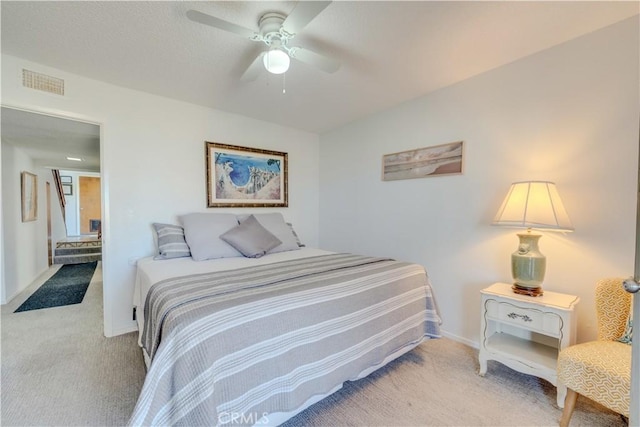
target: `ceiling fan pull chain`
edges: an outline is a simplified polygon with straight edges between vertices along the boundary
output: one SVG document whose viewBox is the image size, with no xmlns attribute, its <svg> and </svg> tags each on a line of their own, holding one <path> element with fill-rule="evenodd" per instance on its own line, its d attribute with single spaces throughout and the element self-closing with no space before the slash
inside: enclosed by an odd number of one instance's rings
<svg viewBox="0 0 640 427">
<path fill-rule="evenodd" d="M 285 94 L 286 94 L 286 73 L 283 73 L 283 88 L 282 93 Z"/>
</svg>

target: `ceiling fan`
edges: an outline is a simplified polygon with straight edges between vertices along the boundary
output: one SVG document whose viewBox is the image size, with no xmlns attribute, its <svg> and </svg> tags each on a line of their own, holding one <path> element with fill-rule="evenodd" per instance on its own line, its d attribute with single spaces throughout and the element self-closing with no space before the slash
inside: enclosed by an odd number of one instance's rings
<svg viewBox="0 0 640 427">
<path fill-rule="evenodd" d="M 258 23 L 260 29 L 256 31 L 195 10 L 189 10 L 186 14 L 189 19 L 196 22 L 240 35 L 251 40 L 264 43 L 269 48 L 257 56 L 240 78 L 244 81 L 251 81 L 257 78 L 263 67 L 272 74 L 282 74 L 288 70 L 291 58 L 312 66 L 329 73 L 339 70 L 340 62 L 302 47 L 290 46 L 290 42 L 296 35 L 300 31 L 331 3 L 331 1 L 299 1 L 292 11 L 288 16 L 277 12 L 267 12 L 261 16 Z"/>
</svg>

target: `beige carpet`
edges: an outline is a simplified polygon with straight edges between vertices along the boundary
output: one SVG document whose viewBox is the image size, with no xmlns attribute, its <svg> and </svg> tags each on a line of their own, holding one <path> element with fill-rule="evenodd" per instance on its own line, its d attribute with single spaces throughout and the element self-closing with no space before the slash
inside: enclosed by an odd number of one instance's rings
<svg viewBox="0 0 640 427">
<path fill-rule="evenodd" d="M 478 367 L 477 350 L 448 339 L 427 341 L 411 352 L 365 378 L 354 383 L 348 383 L 340 390 L 287 422 L 285 427 L 300 426 L 557 426 L 562 411 L 556 405 L 556 390 L 551 384 L 543 380 L 516 372 L 496 362 L 489 362 L 489 370 L 484 378 L 477 375 Z M 580 398 L 572 418 L 571 426 L 626 426 L 619 415 L 585 398 Z"/>
<path fill-rule="evenodd" d="M 51 269 L 14 300 L 1 308 L 1 426 L 116 426 L 126 424 L 144 380 L 144 363 L 136 343 L 136 334 L 130 334 L 106 339 L 103 334 L 103 325 L 101 264 L 99 263 L 91 283 L 81 304 L 15 313 L 12 312 L 42 283 L 55 272 L 56 268 Z"/>
<path fill-rule="evenodd" d="M 144 366 L 134 333 L 107 339 L 102 334 L 102 293 L 101 270 L 99 266 L 82 304 L 18 313 L 12 313 L 36 288 L 56 271 L 50 270 L 11 303 L 1 307 L 1 426 L 119 426 L 125 424 L 133 408 L 144 379 Z M 346 384 L 342 390 L 313 406 L 286 423 L 286 427 L 301 426 L 555 426 L 562 411 L 555 406 L 556 389 L 545 381 L 513 371 L 495 362 L 490 362 L 488 374 L 483 378 L 477 375 L 477 350 L 447 339 L 427 341 L 412 352 L 362 380 Z M 578 402 L 572 421 L 572 426 L 626 426 L 618 415 L 582 397 Z"/>
</svg>

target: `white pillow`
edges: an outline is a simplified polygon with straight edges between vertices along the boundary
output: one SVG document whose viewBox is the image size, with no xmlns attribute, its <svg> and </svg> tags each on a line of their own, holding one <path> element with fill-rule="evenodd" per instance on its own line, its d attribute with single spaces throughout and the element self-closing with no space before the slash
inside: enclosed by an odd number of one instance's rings
<svg viewBox="0 0 640 427">
<path fill-rule="evenodd" d="M 190 249 L 192 258 L 196 261 L 219 258 L 242 257 L 242 254 L 226 242 L 219 238 L 220 235 L 237 226 L 238 222 L 235 214 L 211 213 L 191 213 L 180 217 L 184 230 L 186 241 Z"/>
<path fill-rule="evenodd" d="M 268 253 L 272 253 L 295 250 L 299 250 L 297 239 L 293 233 L 291 228 L 287 225 L 281 213 L 266 213 L 264 214 L 253 214 L 260 224 L 282 242 L 281 244 L 266 252 Z M 238 219 L 240 223 L 248 219 L 251 215 L 239 215 Z"/>
</svg>

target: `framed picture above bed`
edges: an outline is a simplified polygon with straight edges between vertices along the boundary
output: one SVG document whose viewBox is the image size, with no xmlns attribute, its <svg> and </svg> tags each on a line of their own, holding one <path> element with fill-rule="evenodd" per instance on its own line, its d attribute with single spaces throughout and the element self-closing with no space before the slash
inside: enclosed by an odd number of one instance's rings
<svg viewBox="0 0 640 427">
<path fill-rule="evenodd" d="M 288 153 L 209 142 L 205 142 L 206 159 L 207 207 L 288 207 Z"/>
</svg>

